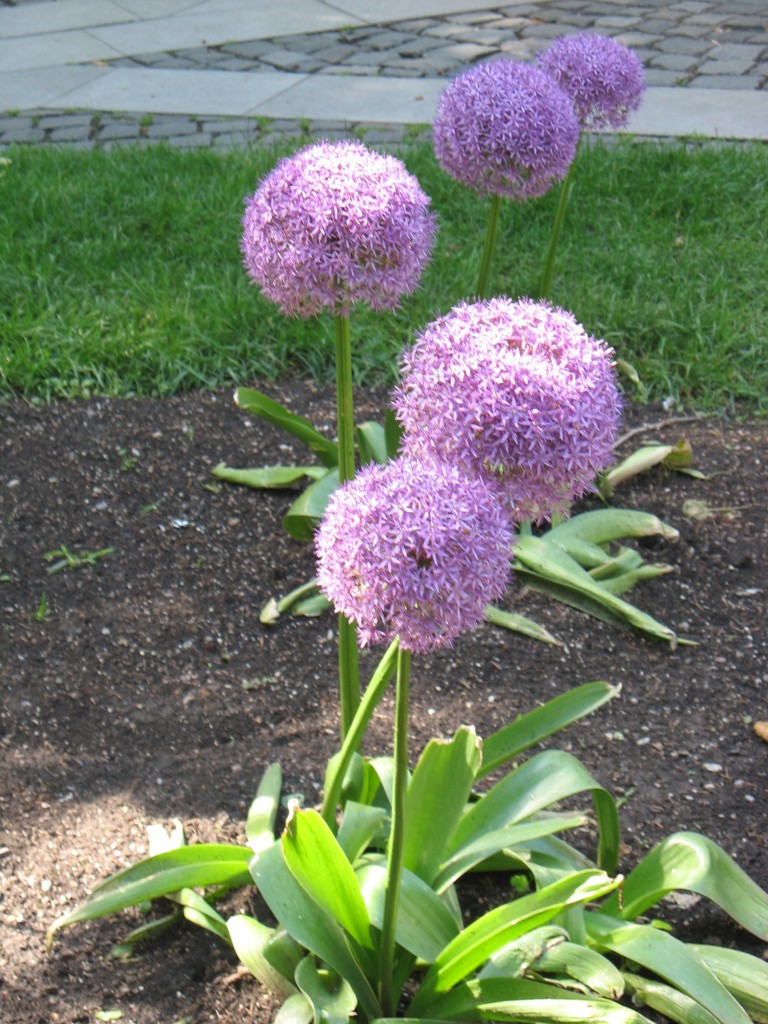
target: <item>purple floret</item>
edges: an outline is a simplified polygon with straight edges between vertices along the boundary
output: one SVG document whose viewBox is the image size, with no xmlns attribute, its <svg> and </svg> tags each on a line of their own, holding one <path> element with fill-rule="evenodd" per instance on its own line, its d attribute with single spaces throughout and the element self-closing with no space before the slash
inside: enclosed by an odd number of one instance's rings
<svg viewBox="0 0 768 1024">
<path fill-rule="evenodd" d="M 551 77 L 571 97 L 582 128 L 588 130 L 625 128 L 631 112 L 638 109 L 645 89 L 643 64 L 631 50 L 611 38 L 591 33 L 581 33 L 559 38 L 545 51 L 537 56 L 536 66 Z"/>
<path fill-rule="evenodd" d="M 469 477 L 456 466 L 400 458 L 384 466 L 368 465 L 332 495 L 316 536 L 319 584 L 338 612 L 357 624 L 360 646 L 387 642 L 398 636 L 403 649 L 422 653 L 449 645 L 461 633 L 482 623 L 485 605 L 500 598 L 507 585 L 513 536 L 509 515 L 496 489 L 477 477 Z"/>
<path fill-rule="evenodd" d="M 405 432 L 402 450 L 414 458 L 435 457 L 450 461 L 500 487 L 514 519 L 548 519 L 554 511 L 566 513 L 570 502 L 591 487 L 597 474 L 610 463 L 619 423 L 621 403 L 612 361 L 613 349 L 589 336 L 571 314 L 542 302 L 498 298 L 456 306 L 449 314 L 428 325 L 402 360 L 402 383 L 395 393 L 394 408 Z"/>
<path fill-rule="evenodd" d="M 337 312 L 348 312 L 353 303 L 364 302 L 376 310 L 396 308 L 402 296 L 415 290 L 430 254 L 435 230 L 435 217 L 429 212 L 430 200 L 399 158 L 373 152 L 357 141 L 317 142 L 280 162 L 246 201 L 241 248 L 248 274 L 286 314 L 310 316 L 327 307 Z"/>
<path fill-rule="evenodd" d="M 530 65 L 504 59 L 472 67 L 455 78 L 441 94 L 434 124 L 434 142 L 437 159 L 443 168 L 457 180 L 483 194 L 498 194 L 520 201 L 543 194 L 558 181 L 564 178 L 575 155 L 579 134 L 579 126 L 569 97 L 543 72 Z"/>
</svg>

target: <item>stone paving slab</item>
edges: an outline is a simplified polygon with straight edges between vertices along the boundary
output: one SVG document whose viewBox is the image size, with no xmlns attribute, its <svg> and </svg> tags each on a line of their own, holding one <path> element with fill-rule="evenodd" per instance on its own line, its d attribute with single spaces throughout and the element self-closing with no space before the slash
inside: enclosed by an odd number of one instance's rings
<svg viewBox="0 0 768 1024">
<path fill-rule="evenodd" d="M 142 145 L 163 137 L 172 144 L 225 146 L 256 138 L 261 120 L 292 126 L 299 120 L 329 126 L 328 131 L 376 131 L 391 139 L 392 132 L 430 121 L 445 81 L 472 63 L 503 56 L 530 61 L 558 35 L 584 30 L 599 31 L 633 47 L 645 64 L 649 91 L 629 130 L 642 135 L 700 134 L 718 138 L 768 138 L 768 0 L 511 0 L 489 8 L 482 0 L 296 0 L 278 5 L 268 0 L 19 0 L 0 0 L 0 108 L 20 115 L 0 121 L 0 148 L 16 141 L 106 145 L 133 138 L 136 123 Z M 50 126 L 40 111 L 60 112 L 80 107 L 92 114 L 91 121 Z M 244 115 L 257 118 L 252 129 L 225 127 Z M 151 132 L 143 131 L 154 115 L 160 118 Z"/>
</svg>

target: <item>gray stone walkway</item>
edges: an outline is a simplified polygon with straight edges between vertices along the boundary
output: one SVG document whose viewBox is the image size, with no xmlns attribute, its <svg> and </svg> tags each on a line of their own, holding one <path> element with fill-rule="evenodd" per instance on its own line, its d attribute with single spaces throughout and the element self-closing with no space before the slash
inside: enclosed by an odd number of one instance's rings
<svg viewBox="0 0 768 1024">
<path fill-rule="evenodd" d="M 177 147 L 209 146 L 223 148 L 286 137 L 331 137 L 356 132 L 372 143 L 391 144 L 429 124 L 436 99 L 447 80 L 472 63 L 503 56 L 530 61 L 558 35 L 588 30 L 610 35 L 634 49 L 646 67 L 647 99 L 629 129 L 644 135 L 706 134 L 725 137 L 768 139 L 768 9 L 764 0 L 638 0 L 541 0 L 490 6 L 470 0 L 396 0 L 373 6 L 394 15 L 402 7 L 414 16 L 371 21 L 368 0 L 351 0 L 330 8 L 320 0 L 293 0 L 291 17 L 258 0 L 234 21 L 223 17 L 233 4 L 171 0 L 101 0 L 98 10 L 87 0 L 2 0 L 0 7 L 0 149 L 14 143 L 48 143 L 107 149 L 127 142 L 148 145 L 162 139 Z"/>
</svg>

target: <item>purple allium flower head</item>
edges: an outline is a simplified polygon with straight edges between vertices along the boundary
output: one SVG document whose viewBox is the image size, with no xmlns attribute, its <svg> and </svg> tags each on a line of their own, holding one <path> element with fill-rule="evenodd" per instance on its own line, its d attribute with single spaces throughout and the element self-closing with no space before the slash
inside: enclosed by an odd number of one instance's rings
<svg viewBox="0 0 768 1024">
<path fill-rule="evenodd" d="M 429 211 L 430 199 L 398 158 L 373 152 L 358 141 L 318 142 L 281 161 L 246 202 L 241 247 L 249 275 L 286 314 L 310 316 L 326 307 L 345 312 L 356 302 L 366 302 L 376 310 L 396 308 L 402 295 L 413 291 L 428 260 L 435 231 L 435 218 Z"/>
<path fill-rule="evenodd" d="M 536 66 L 552 77 L 571 98 L 582 128 L 589 130 L 609 128 L 618 129 L 626 126 L 631 112 L 638 109 L 645 89 L 643 66 L 638 57 L 629 49 L 611 38 L 591 33 L 582 33 L 560 38 L 536 58 Z"/>
<path fill-rule="evenodd" d="M 498 194 L 520 201 L 543 194 L 556 182 L 564 177 L 575 155 L 579 134 L 579 126 L 569 97 L 543 72 L 530 65 L 505 59 L 474 66 L 457 76 L 440 95 L 434 127 L 434 142 L 437 159 L 444 169 L 457 180 L 483 194 Z"/>
<path fill-rule="evenodd" d="M 546 303 L 500 297 L 470 305 L 463 303 L 427 327 L 403 357 L 401 386 L 395 392 L 394 409 L 405 430 L 402 450 L 411 457 L 436 456 L 495 482 L 502 491 L 515 519 L 530 518 L 542 521 L 554 511 L 566 512 L 570 501 L 587 490 L 597 474 L 609 464 L 620 417 L 620 399 L 609 346 L 589 336 L 571 314 Z"/>
<path fill-rule="evenodd" d="M 513 535 L 509 515 L 496 489 L 479 478 L 468 476 L 455 466 L 400 457 L 384 466 L 369 464 L 333 494 L 316 535 L 319 583 L 338 611 L 357 624 L 360 646 L 386 642 L 398 636 L 403 649 L 422 653 L 448 645 L 462 632 L 480 625 L 486 604 L 499 598 L 507 585 Z"/>
</svg>

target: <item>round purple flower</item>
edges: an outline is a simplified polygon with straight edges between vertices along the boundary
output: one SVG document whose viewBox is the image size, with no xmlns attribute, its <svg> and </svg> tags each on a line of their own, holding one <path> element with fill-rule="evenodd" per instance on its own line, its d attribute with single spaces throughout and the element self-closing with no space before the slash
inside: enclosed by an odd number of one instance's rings
<svg viewBox="0 0 768 1024">
<path fill-rule="evenodd" d="M 472 67 L 455 78 L 440 95 L 434 126 L 434 142 L 437 159 L 443 168 L 457 180 L 483 194 L 498 194 L 520 201 L 544 194 L 555 182 L 564 178 L 575 155 L 579 134 L 579 127 L 570 99 L 547 75 L 530 65 L 502 59 Z"/>
<path fill-rule="evenodd" d="M 405 431 L 403 450 L 409 457 L 438 457 L 479 475 L 500 487 L 515 519 L 529 518 L 541 521 L 555 511 L 566 512 L 571 501 L 589 488 L 597 474 L 610 463 L 620 415 L 620 399 L 612 360 L 613 350 L 590 336 L 569 312 L 527 298 L 514 302 L 503 297 L 455 307 L 449 314 L 429 325 L 402 359 L 402 381 L 393 398 L 396 414 Z"/>
<path fill-rule="evenodd" d="M 611 38 L 591 33 L 582 33 L 560 38 L 536 58 L 536 66 L 551 77 L 571 97 L 582 128 L 592 130 L 609 128 L 618 129 L 626 126 L 631 112 L 638 109 L 645 89 L 643 66 L 638 57 L 629 49 Z"/>
<path fill-rule="evenodd" d="M 413 291 L 428 260 L 435 231 L 435 218 L 429 211 L 430 200 L 399 158 L 372 152 L 358 141 L 318 142 L 281 161 L 246 202 L 241 247 L 248 274 L 286 314 L 310 316 L 326 307 L 345 312 L 356 302 L 366 302 L 376 310 L 396 308 L 402 295 Z"/>
<path fill-rule="evenodd" d="M 316 536 L 319 583 L 337 611 L 357 624 L 360 646 L 387 642 L 397 636 L 404 649 L 422 653 L 449 645 L 460 633 L 481 623 L 486 604 L 500 598 L 507 584 L 513 535 L 510 519 L 496 489 L 476 477 L 467 476 L 457 466 L 400 458 L 385 465 L 368 465 L 332 495 Z"/>
</svg>

